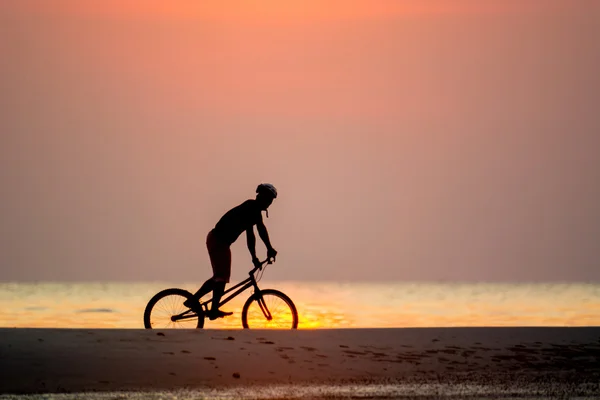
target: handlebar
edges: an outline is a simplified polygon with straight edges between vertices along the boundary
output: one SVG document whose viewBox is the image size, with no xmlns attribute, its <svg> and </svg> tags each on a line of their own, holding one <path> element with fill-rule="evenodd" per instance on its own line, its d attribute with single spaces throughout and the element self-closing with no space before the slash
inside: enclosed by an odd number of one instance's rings
<svg viewBox="0 0 600 400">
<path fill-rule="evenodd" d="M 270 257 L 266 259 L 265 260 L 260 262 L 261 266 L 263 266 L 265 264 L 271 264 L 275 262 L 275 257 Z"/>
<path fill-rule="evenodd" d="M 258 267 L 255 266 L 250 272 L 250 274 L 252 274 L 258 270 L 262 270 L 263 266 L 266 264 L 271 264 L 275 262 L 275 257 L 270 257 L 262 261 L 260 261 L 260 266 Z"/>
</svg>

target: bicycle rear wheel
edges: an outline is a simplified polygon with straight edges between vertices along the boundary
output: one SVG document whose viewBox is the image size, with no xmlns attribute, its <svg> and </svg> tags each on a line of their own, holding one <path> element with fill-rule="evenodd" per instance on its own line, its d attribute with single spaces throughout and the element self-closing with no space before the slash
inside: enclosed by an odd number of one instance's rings
<svg viewBox="0 0 600 400">
<path fill-rule="evenodd" d="M 271 289 L 265 289 L 250 296 L 244 305 L 242 313 L 242 323 L 244 328 L 261 329 L 297 329 L 298 323 L 298 314 L 295 306 L 291 299 L 286 295 L 279 291 Z"/>
<path fill-rule="evenodd" d="M 155 295 L 148 303 L 144 312 L 144 325 L 146 329 L 161 329 L 184 328 L 191 329 L 204 327 L 204 314 L 199 315 L 187 307 L 182 303 L 193 295 L 189 292 L 183 289 L 171 288 L 162 291 Z"/>
</svg>

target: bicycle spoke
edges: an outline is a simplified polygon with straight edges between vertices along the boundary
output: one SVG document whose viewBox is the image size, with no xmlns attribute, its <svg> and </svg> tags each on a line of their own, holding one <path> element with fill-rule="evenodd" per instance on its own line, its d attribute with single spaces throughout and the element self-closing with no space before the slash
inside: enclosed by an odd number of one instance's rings
<svg viewBox="0 0 600 400">
<path fill-rule="evenodd" d="M 174 316 L 184 313 L 187 309 L 183 304 L 185 298 L 179 295 L 170 295 L 159 300 L 154 306 L 150 319 L 151 327 L 168 329 L 195 328 L 197 323 L 197 319 L 191 315 L 187 318 L 181 318 L 174 322 L 171 318 Z"/>
<path fill-rule="evenodd" d="M 268 293 L 262 295 L 262 301 L 257 299 L 250 304 L 247 317 L 249 326 L 253 328 L 268 329 L 289 329 L 292 327 L 294 318 L 291 308 L 285 300 L 274 294 Z M 266 314 L 270 314 L 272 319 L 268 321 Z"/>
</svg>

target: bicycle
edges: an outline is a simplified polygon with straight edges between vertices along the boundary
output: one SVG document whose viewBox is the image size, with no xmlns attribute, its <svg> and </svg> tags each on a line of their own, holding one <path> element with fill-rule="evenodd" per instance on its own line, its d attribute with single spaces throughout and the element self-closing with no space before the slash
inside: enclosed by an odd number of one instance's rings
<svg viewBox="0 0 600 400">
<path fill-rule="evenodd" d="M 225 304 L 249 288 L 253 287 L 254 291 L 246 301 L 242 310 L 242 324 L 245 329 L 253 328 L 264 329 L 297 329 L 298 323 L 298 313 L 292 300 L 282 292 L 274 289 L 260 289 L 257 283 L 262 278 L 263 266 L 274 263 L 274 259 L 268 258 L 249 271 L 249 277 L 225 291 L 219 307 Z M 202 328 L 209 311 L 212 298 L 205 301 L 200 301 L 199 313 L 183 305 L 184 301 L 192 297 L 192 293 L 180 288 L 170 288 L 161 291 L 151 298 L 144 311 L 144 325 L 146 329 L 161 328 Z M 262 272 L 258 279 L 254 276 L 258 270 Z M 224 297 L 232 291 L 236 291 L 229 296 Z"/>
</svg>

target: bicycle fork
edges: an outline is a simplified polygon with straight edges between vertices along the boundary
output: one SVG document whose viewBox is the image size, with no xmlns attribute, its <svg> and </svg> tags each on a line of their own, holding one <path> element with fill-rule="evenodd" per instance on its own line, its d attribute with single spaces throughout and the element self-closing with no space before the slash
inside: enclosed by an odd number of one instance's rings
<svg viewBox="0 0 600 400">
<path fill-rule="evenodd" d="M 256 300 L 262 312 L 266 319 L 270 321 L 272 320 L 272 316 L 266 304 L 262 295 L 263 294 L 259 292 L 257 300 Z"/>
</svg>

